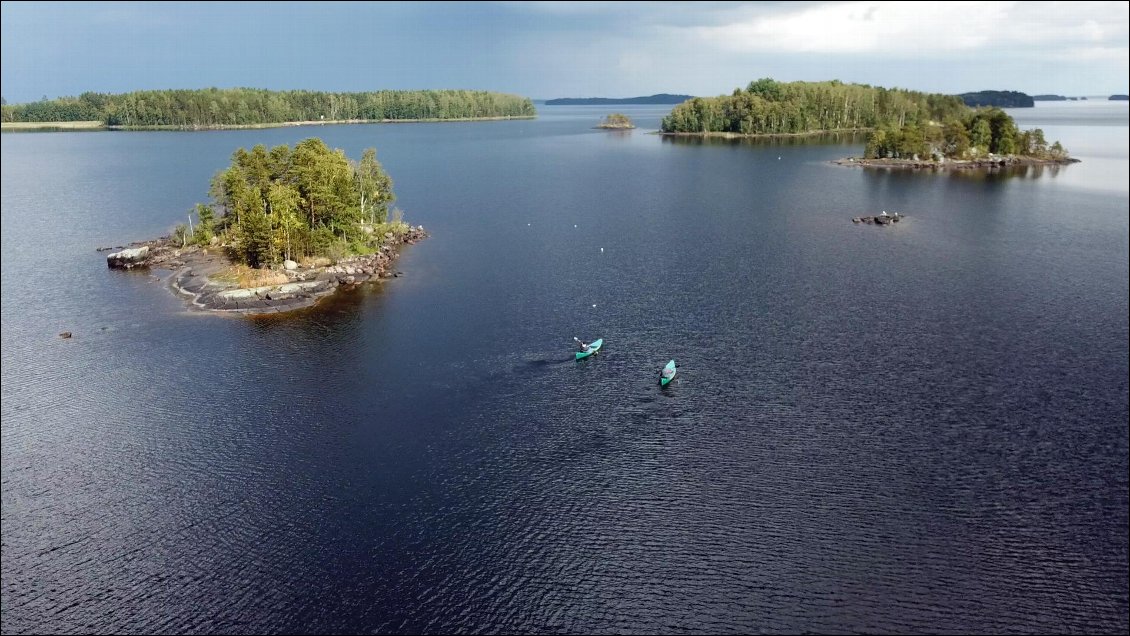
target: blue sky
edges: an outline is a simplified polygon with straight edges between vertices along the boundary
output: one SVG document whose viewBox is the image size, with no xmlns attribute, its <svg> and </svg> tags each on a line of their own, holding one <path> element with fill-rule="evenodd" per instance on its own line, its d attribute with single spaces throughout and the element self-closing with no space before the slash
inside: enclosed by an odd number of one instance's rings
<svg viewBox="0 0 1130 636">
<path fill-rule="evenodd" d="M 990 89 L 1071 95 L 1127 93 L 1130 3 L 928 2 L 597 2 L 357 3 L 3 2 L 0 20 L 0 91 L 10 104 L 94 91 L 116 93 L 145 89 L 227 87 L 340 91 L 436 88 L 473 88 L 515 93 L 538 99 L 568 96 L 635 96 L 664 92 L 716 96 L 765 76 L 783 81 L 832 79 L 945 93 Z"/>
</svg>

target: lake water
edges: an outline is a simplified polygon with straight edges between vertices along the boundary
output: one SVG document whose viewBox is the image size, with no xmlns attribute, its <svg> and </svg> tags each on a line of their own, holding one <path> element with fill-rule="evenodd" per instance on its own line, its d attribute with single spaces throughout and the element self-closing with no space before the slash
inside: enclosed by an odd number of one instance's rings
<svg viewBox="0 0 1130 636">
<path fill-rule="evenodd" d="M 214 132 L 4 134 L 2 147 L 2 628 L 12 632 L 442 633 L 747 633 L 751 632 L 1124 633 L 1128 630 L 1128 120 L 1126 103 L 1087 102 L 1012 111 L 1023 128 L 1040 126 L 1083 163 L 1006 175 L 875 172 L 830 165 L 830 160 L 862 152 L 862 140 L 741 143 L 674 141 L 650 134 L 670 107 L 623 107 L 642 128 L 625 134 L 593 130 L 608 107 L 541 107 L 534 121 L 338 126 Z M 164 235 L 206 196 L 209 180 L 240 146 L 289 144 L 316 135 L 355 158 L 372 145 L 391 176 L 407 220 L 433 233 L 397 261 L 405 276 L 343 295 L 285 319 L 228 318 L 189 312 L 157 275 L 109 271 L 98 248 Z M 853 225 L 850 218 L 885 210 L 906 215 L 896 227 Z M 598 356 L 575 363 L 573 337 L 605 340 Z M 674 357 L 681 372 L 661 390 L 657 372 Z"/>
</svg>

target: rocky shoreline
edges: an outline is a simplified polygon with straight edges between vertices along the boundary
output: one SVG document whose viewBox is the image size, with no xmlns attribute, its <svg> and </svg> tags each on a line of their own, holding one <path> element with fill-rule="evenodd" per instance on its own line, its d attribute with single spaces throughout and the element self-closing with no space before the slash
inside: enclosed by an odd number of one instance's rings
<svg viewBox="0 0 1130 636">
<path fill-rule="evenodd" d="M 155 268 L 171 270 L 170 285 L 177 293 L 187 298 L 191 307 L 201 310 L 232 314 L 251 315 L 282 313 L 313 306 L 322 298 L 340 289 L 353 287 L 365 282 L 401 276 L 390 267 L 398 257 L 401 246 L 414 244 L 428 235 L 422 226 L 416 226 L 401 234 L 388 233 L 381 248 L 375 254 L 349 257 L 330 264 L 317 260 L 305 267 L 293 261 L 286 261 L 283 267 L 273 271 L 287 282 L 252 287 L 241 287 L 236 283 L 217 279 L 216 275 L 228 269 L 233 264 L 221 247 L 204 248 L 199 246 L 177 247 L 168 237 L 130 244 L 127 249 L 99 247 L 99 251 L 121 250 L 107 255 L 107 266 L 112 269 Z"/>
<path fill-rule="evenodd" d="M 1081 162 L 1075 158 L 1056 159 L 1040 159 L 1032 157 L 1010 156 L 990 156 L 986 158 L 973 160 L 961 160 L 945 159 L 941 161 L 912 159 L 901 159 L 885 158 L 869 159 L 854 157 L 831 161 L 836 165 L 872 168 L 905 169 L 960 170 L 990 170 L 1011 167 L 1057 165 L 1065 165 Z"/>
</svg>

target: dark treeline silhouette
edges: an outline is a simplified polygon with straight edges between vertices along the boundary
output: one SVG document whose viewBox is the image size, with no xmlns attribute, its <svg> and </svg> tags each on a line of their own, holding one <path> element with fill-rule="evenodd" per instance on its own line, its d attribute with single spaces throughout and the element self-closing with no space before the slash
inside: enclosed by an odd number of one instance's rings
<svg viewBox="0 0 1130 636">
<path fill-rule="evenodd" d="M 140 91 L 116 95 L 88 92 L 76 97 L 67 97 L 24 104 L 3 104 L 2 121 L 9 122 L 99 121 L 109 126 L 202 128 L 312 121 L 366 120 L 460 119 L 502 117 L 531 117 L 536 115 L 532 100 L 520 96 L 483 91 L 461 90 L 384 91 L 357 93 L 338 93 L 307 91 L 274 91 L 246 88 L 221 89 L 212 88 L 199 90 L 174 90 Z"/>
<path fill-rule="evenodd" d="M 967 106 L 974 107 L 991 106 L 995 107 L 1008 108 L 1034 107 L 1034 98 L 1024 93 L 1015 91 L 995 91 L 987 90 L 983 91 L 964 93 L 959 96 Z"/>
<path fill-rule="evenodd" d="M 559 98 L 546 100 L 546 105 L 614 105 L 637 104 L 679 104 L 693 97 L 689 95 L 678 95 L 662 93 L 649 96 L 626 98 Z"/>
</svg>

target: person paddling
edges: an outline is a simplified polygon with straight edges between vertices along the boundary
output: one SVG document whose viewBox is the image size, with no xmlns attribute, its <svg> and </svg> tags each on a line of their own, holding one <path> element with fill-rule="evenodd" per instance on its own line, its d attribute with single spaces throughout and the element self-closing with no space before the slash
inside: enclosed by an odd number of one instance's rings
<svg viewBox="0 0 1130 636">
<path fill-rule="evenodd" d="M 583 352 L 588 352 L 590 349 L 590 345 L 582 341 L 576 337 L 573 338 L 578 344 Z"/>
</svg>

